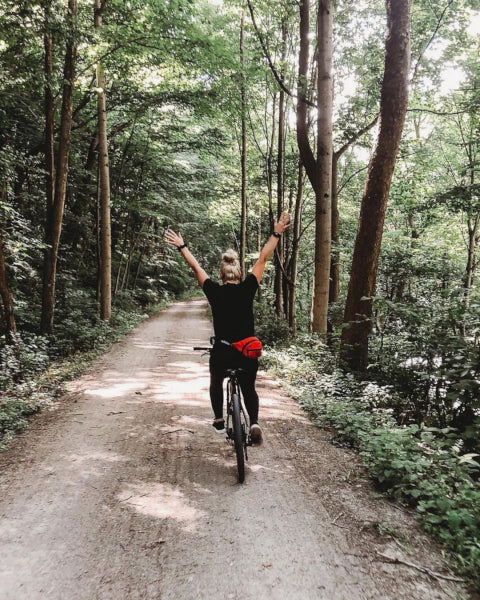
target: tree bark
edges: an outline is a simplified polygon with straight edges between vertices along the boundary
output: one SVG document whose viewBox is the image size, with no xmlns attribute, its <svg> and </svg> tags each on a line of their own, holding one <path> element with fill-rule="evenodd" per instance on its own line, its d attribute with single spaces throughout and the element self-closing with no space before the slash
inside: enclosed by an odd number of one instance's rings
<svg viewBox="0 0 480 600">
<path fill-rule="evenodd" d="M 333 151 L 332 158 L 332 188 L 331 195 L 332 201 L 332 212 L 331 216 L 332 220 L 332 251 L 330 277 L 329 299 L 329 303 L 333 303 L 338 301 L 340 292 L 340 266 L 339 237 L 339 220 L 338 197 L 339 192 L 338 187 L 338 163 L 341 156 L 363 135 L 375 126 L 378 121 L 378 114 L 373 120 L 350 137 L 337 151 Z"/>
<path fill-rule="evenodd" d="M 331 241 L 331 180 L 332 158 L 332 117 L 333 95 L 332 62 L 332 9 L 331 0 L 319 0 L 317 10 L 317 35 L 318 43 L 316 69 L 317 104 L 318 108 L 316 158 L 312 150 L 308 139 L 307 80 L 309 45 L 309 11 L 308 2 L 301 2 L 300 7 L 300 38 L 297 116 L 297 141 L 301 158 L 315 193 L 316 203 L 315 262 L 311 320 L 311 330 L 326 338 L 328 309 Z"/>
<path fill-rule="evenodd" d="M 344 316 L 344 327 L 341 340 L 341 357 L 343 364 L 353 370 L 364 371 L 368 365 L 368 340 L 371 328 L 372 304 L 372 296 L 374 292 L 385 216 L 389 191 L 403 128 L 407 106 L 410 45 L 409 33 L 410 23 L 409 16 L 410 0 L 386 0 L 387 20 L 387 31 L 384 74 L 381 93 L 380 116 L 380 124 L 376 147 L 369 163 L 353 256 L 352 267 Z"/>
<path fill-rule="evenodd" d="M 42 301 L 41 332 L 47 334 L 52 332 L 53 326 L 55 295 L 55 284 L 57 267 L 58 253 L 63 217 L 67 180 L 73 106 L 73 92 L 77 49 L 75 35 L 75 25 L 77 5 L 76 0 L 68 0 L 68 34 L 64 64 L 63 79 L 63 90 L 59 139 L 56 165 L 53 204 L 49 204 L 49 200 L 47 196 L 47 212 L 45 234 L 47 248 L 44 256 Z"/>
<path fill-rule="evenodd" d="M 480 218 L 480 215 L 475 215 L 472 220 L 470 217 L 468 220 L 468 235 L 467 258 L 464 280 L 463 282 L 465 306 L 468 308 L 469 302 L 470 291 L 473 285 L 474 275 L 476 264 L 475 258 L 479 235 L 478 231 Z"/>
<path fill-rule="evenodd" d="M 284 188 L 285 172 L 285 122 L 286 102 L 285 93 L 282 88 L 279 93 L 278 129 L 277 146 L 277 221 L 284 210 L 284 198 L 285 192 Z M 281 318 L 285 316 L 284 312 L 283 291 L 283 275 L 282 270 L 284 266 L 284 240 L 281 238 L 278 242 L 275 254 L 275 266 L 276 264 L 274 289 L 275 295 L 275 311 L 277 316 Z M 284 76 L 284 66 L 286 59 L 286 43 L 287 29 L 285 21 L 282 21 L 282 62 L 280 76 L 283 82 Z"/>
<path fill-rule="evenodd" d="M 16 323 L 14 315 L 14 308 L 7 277 L 5 256 L 4 251 L 3 236 L 0 235 L 0 295 L 2 296 L 3 308 L 5 323 L 5 334 L 6 342 L 10 344 L 13 343 L 14 339 L 13 335 L 17 332 Z"/>
<path fill-rule="evenodd" d="M 332 248 L 330 272 L 329 291 L 329 303 L 338 303 L 340 287 L 340 276 L 339 227 L 338 192 L 338 155 L 334 152 L 332 156 L 332 178 L 331 207 L 331 234 Z"/>
<path fill-rule="evenodd" d="M 50 2 L 46 2 L 45 9 L 44 59 L 45 93 L 44 97 L 45 107 L 45 162 L 46 180 L 45 178 L 47 211 L 51 211 L 54 203 L 55 160 L 54 149 L 54 128 L 55 112 L 54 97 L 52 89 L 53 59 L 53 44 L 49 28 L 50 12 Z"/>
<path fill-rule="evenodd" d="M 303 195 L 305 176 L 305 172 L 302 164 L 300 162 L 298 172 L 297 192 L 295 202 L 292 237 L 292 244 L 291 255 L 288 267 L 289 302 L 288 309 L 288 323 L 294 337 L 297 332 L 296 298 L 297 294 L 297 278 L 298 268 L 299 248 L 301 231 L 302 213 Z"/>
<path fill-rule="evenodd" d="M 98 60 L 96 72 L 97 82 L 98 145 L 98 166 L 100 214 L 100 299 L 100 316 L 102 320 L 109 320 L 111 316 L 111 298 L 112 294 L 111 275 L 111 222 L 110 199 L 110 183 L 107 126 L 106 97 L 106 80 L 102 62 Z M 102 25 L 102 16 L 106 0 L 94 0 L 94 21 L 95 29 L 100 29 Z"/>
<path fill-rule="evenodd" d="M 247 102 L 246 97 L 245 67 L 244 46 L 245 12 L 245 4 L 242 2 L 239 45 L 241 69 L 241 213 L 240 236 L 240 263 L 242 275 L 245 276 L 246 237 L 247 219 L 247 180 L 246 157 L 247 152 L 246 115 L 246 106 Z"/>
<path fill-rule="evenodd" d="M 7 344 L 11 344 L 15 342 L 15 338 L 14 335 L 17 331 L 16 323 L 15 319 L 13 302 L 8 282 L 6 263 L 4 249 L 3 234 L 0 230 L 0 294 L 2 298 L 4 318 L 5 338 Z M 5 182 L 2 183 L 2 201 L 5 205 L 7 201 L 7 187 Z"/>
</svg>

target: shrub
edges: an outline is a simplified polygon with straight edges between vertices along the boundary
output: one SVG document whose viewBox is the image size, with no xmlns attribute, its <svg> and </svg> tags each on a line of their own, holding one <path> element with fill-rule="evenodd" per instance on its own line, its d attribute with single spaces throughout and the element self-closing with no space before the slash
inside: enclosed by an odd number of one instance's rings
<svg viewBox="0 0 480 600">
<path fill-rule="evenodd" d="M 15 335 L 15 343 L 6 345 L 4 339 L 0 351 L 0 389 L 4 390 L 14 385 L 19 384 L 33 377 L 44 370 L 47 366 L 49 362 L 48 341 L 43 337 L 32 334 L 25 333 Z"/>
<path fill-rule="evenodd" d="M 418 518 L 425 529 L 441 540 L 452 555 L 460 572 L 469 576 L 480 586 L 478 571 L 480 559 L 480 467 L 477 454 L 465 451 L 465 444 L 458 431 L 451 427 L 443 429 L 414 424 L 399 425 L 395 417 L 396 408 L 401 402 L 401 397 L 389 386 L 382 386 L 370 381 L 359 381 L 338 369 L 331 354 L 319 344 L 309 348 L 307 340 L 303 338 L 282 349 L 270 350 L 266 353 L 266 361 L 292 389 L 292 393 L 312 416 L 317 424 L 334 429 L 336 443 L 355 448 L 380 489 L 396 500 L 417 508 Z"/>
</svg>

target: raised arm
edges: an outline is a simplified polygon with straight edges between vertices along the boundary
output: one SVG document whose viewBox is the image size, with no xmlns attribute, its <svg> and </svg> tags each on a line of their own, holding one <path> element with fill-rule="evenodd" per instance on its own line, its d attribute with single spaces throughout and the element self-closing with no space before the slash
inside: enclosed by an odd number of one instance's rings
<svg viewBox="0 0 480 600">
<path fill-rule="evenodd" d="M 267 260 L 273 253 L 283 232 L 290 226 L 290 215 L 284 211 L 278 221 L 274 220 L 274 231 L 262 249 L 259 257 L 251 271 L 256 277 L 259 283 L 262 278 Z"/>
<path fill-rule="evenodd" d="M 199 264 L 184 242 L 181 234 L 168 229 L 165 234 L 165 240 L 169 243 L 177 247 L 183 257 L 194 272 L 200 286 L 203 287 L 204 281 L 210 277 L 207 274 Z"/>
</svg>

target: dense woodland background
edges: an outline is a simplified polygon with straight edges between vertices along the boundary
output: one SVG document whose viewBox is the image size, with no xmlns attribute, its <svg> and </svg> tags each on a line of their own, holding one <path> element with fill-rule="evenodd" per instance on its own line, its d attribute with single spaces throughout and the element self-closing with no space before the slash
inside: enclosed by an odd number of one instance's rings
<svg viewBox="0 0 480 600">
<path fill-rule="evenodd" d="M 42 404 L 41 386 L 33 382 L 55 360 L 100 346 L 150 310 L 195 288 L 188 266 L 162 241 L 166 226 L 179 230 L 200 262 L 215 277 L 222 250 L 236 246 L 247 270 L 271 231 L 273 218 L 285 209 L 294 219 L 263 282 L 256 312 L 259 335 L 274 348 L 268 360 L 287 379 L 292 379 L 306 408 L 338 429 L 340 441 L 360 448 L 379 485 L 407 503 L 418 505 L 426 527 L 438 532 L 466 573 L 472 574 L 480 561 L 480 503 L 479 476 L 480 392 L 478 249 L 480 238 L 480 60 L 479 56 L 480 2 L 469 0 L 377 0 L 305 2 L 261 0 L 57 0 L 43 2 L 0 0 L 0 292 L 2 297 L 0 367 L 2 431 L 16 429 L 20 417 Z"/>
</svg>

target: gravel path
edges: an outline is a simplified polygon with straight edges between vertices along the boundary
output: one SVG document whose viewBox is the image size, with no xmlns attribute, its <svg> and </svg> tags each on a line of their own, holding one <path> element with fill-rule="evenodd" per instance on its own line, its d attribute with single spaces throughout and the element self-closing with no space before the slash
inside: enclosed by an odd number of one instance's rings
<svg viewBox="0 0 480 600">
<path fill-rule="evenodd" d="M 355 454 L 331 445 L 328 434 L 312 426 L 296 404 L 284 395 L 277 384 L 263 373 L 259 374 L 260 416 L 266 439 L 264 446 L 250 450 L 245 485 L 236 485 L 234 451 L 211 429 L 207 359 L 192 351 L 193 345 L 205 345 L 211 330 L 203 299 L 176 304 L 145 322 L 93 365 L 85 375 L 74 382 L 54 410 L 44 412 L 0 456 L 0 600 L 223 600 L 227 599 L 350 600 L 422 600 L 466 598 L 459 585 L 429 577 L 412 568 L 385 560 L 378 552 L 445 573 L 439 550 L 418 530 L 411 515 L 376 496 Z"/>
</svg>

